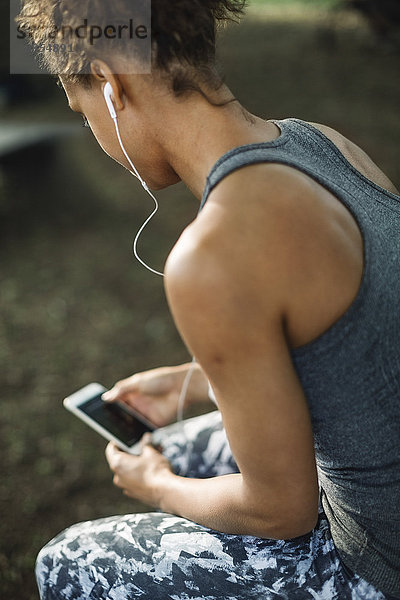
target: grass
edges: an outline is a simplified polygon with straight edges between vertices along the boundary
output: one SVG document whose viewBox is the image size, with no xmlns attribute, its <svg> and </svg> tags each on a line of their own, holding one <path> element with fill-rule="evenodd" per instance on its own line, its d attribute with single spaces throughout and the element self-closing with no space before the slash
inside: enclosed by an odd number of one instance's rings
<svg viewBox="0 0 400 600">
<path fill-rule="evenodd" d="M 255 7 L 264 6 L 276 6 L 280 7 L 285 6 L 301 5 L 305 8 L 315 7 L 316 8 L 321 8 L 337 6 L 340 0 L 248 0 L 248 6 L 257 6 Z"/>
<path fill-rule="evenodd" d="M 0 388 L 2 392 L 0 422 L 1 477 L 0 489 L 0 596 L 12 600 L 37 600 L 33 571 L 35 556 L 42 545 L 63 528 L 75 522 L 118 513 L 132 512 L 146 508 L 123 497 L 113 486 L 103 455 L 104 441 L 61 408 L 61 398 L 86 383 L 97 380 L 109 386 L 118 378 L 153 366 L 177 363 L 188 358 L 168 312 L 161 280 L 144 270 L 131 256 L 131 244 L 135 232 L 151 209 L 151 202 L 134 180 L 104 155 L 86 130 L 77 129 L 77 135 L 60 143 L 55 156 L 46 148 L 3 166 L 0 187 L 1 236 L 0 337 Z M 234 93 L 250 110 L 268 119 L 293 116 L 330 125 L 363 147 L 395 182 L 400 184 L 400 164 L 398 160 L 400 83 L 397 74 L 398 54 L 376 43 L 360 19 L 324 10 L 298 11 L 290 2 L 266 3 L 257 10 L 253 7 L 241 25 L 228 27 L 222 34 L 219 58 Z M 181 231 L 195 217 L 198 205 L 182 184 L 157 194 L 160 200 L 160 212 L 140 242 L 140 253 L 158 270 Z M 10 117 L 80 120 L 68 112 L 61 91 L 45 104 L 10 111 Z"/>
</svg>

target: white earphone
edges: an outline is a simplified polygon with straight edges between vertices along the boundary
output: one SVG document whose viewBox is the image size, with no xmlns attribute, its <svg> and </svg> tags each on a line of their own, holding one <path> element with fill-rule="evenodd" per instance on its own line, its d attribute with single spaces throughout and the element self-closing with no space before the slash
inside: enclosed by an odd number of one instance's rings
<svg viewBox="0 0 400 600">
<path fill-rule="evenodd" d="M 117 112 L 116 112 L 112 97 L 113 92 L 111 84 L 107 82 L 104 88 L 103 92 L 106 104 L 110 115 L 114 122 L 117 136 L 120 147 L 132 170 L 131 173 L 138 178 L 146 192 L 150 195 L 155 203 L 155 208 L 153 211 L 140 228 L 137 233 L 133 245 L 133 251 L 136 258 L 145 268 L 158 275 L 164 276 L 164 274 L 148 266 L 140 257 L 137 252 L 137 243 L 140 236 L 146 226 L 158 210 L 158 203 L 156 199 L 149 189 L 146 183 L 141 177 L 126 151 L 122 141 L 119 129 Z"/>
<path fill-rule="evenodd" d="M 133 245 L 134 254 L 138 261 L 150 271 L 158 275 L 165 276 L 162 272 L 157 271 L 148 266 L 138 255 L 136 247 L 138 239 L 145 227 L 158 210 L 158 203 L 156 199 L 149 189 L 146 183 L 141 177 L 128 155 L 122 142 L 119 129 L 117 114 L 113 103 L 112 96 L 113 92 L 111 84 L 107 82 L 104 88 L 104 96 L 109 113 L 114 122 L 118 140 L 121 148 L 133 171 L 133 173 L 140 181 L 145 190 L 153 199 L 155 203 L 155 209 L 146 220 L 140 228 L 136 235 Z M 183 410 L 189 383 L 193 373 L 196 363 L 195 357 L 193 357 L 191 365 L 184 379 L 178 401 L 177 408 L 177 421 L 182 421 L 183 417 Z"/>
<path fill-rule="evenodd" d="M 110 115 L 112 119 L 116 119 L 117 115 L 113 104 L 112 97 L 111 97 L 113 92 L 111 84 L 107 82 L 104 88 L 104 96 Z"/>
</svg>

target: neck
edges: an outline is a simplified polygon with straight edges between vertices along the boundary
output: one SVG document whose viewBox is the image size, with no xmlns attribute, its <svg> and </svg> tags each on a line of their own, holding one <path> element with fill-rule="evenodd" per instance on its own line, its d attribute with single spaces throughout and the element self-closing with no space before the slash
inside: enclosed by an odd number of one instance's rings
<svg viewBox="0 0 400 600">
<path fill-rule="evenodd" d="M 168 161 L 174 171 L 190 190 L 196 198 L 201 199 L 207 176 L 215 162 L 228 150 L 247 143 L 254 135 L 258 121 L 243 109 L 237 101 L 231 102 L 223 106 L 213 106 L 202 98 L 196 98 L 191 107 L 187 106 L 181 115 L 174 120 L 173 126 L 170 130 L 171 135 L 166 139 L 164 149 Z"/>
<path fill-rule="evenodd" d="M 220 106 L 214 106 L 198 93 L 193 93 L 189 97 L 178 98 L 168 94 L 152 100 L 152 105 L 149 109 L 153 143 L 158 147 L 158 156 L 169 169 L 163 169 L 163 182 L 159 187 L 165 187 L 181 179 L 197 199 L 201 200 L 207 177 L 214 163 L 227 151 L 241 145 L 268 140 L 276 136 L 275 126 L 249 113 L 236 101 Z M 218 93 L 218 98 L 212 100 L 221 103 L 234 98 L 227 87 L 223 86 Z M 169 178 L 164 174 L 169 172 Z"/>
<path fill-rule="evenodd" d="M 250 143 L 256 134 L 259 123 L 259 119 L 253 117 L 243 109 L 237 101 L 221 107 L 205 106 L 202 102 L 201 107 L 188 113 L 185 118 L 176 123 L 175 132 L 166 142 L 165 149 L 168 162 L 179 177 L 187 186 L 196 198 L 201 199 L 206 182 L 206 178 L 215 162 L 227 151 L 243 144 Z"/>
</svg>

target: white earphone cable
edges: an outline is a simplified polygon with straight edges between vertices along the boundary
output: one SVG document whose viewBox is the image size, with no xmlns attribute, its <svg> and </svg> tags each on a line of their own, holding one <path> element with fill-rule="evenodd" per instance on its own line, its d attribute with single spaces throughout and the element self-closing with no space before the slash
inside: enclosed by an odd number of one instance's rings
<svg viewBox="0 0 400 600">
<path fill-rule="evenodd" d="M 113 119 L 119 143 L 122 150 L 133 171 L 133 175 L 139 179 L 142 185 L 145 190 L 152 198 L 155 204 L 155 208 L 139 229 L 135 237 L 133 244 L 133 251 L 136 259 L 147 269 L 157 275 L 164 277 L 164 273 L 161 272 L 154 269 L 145 263 L 140 257 L 137 251 L 137 246 L 138 240 L 142 232 L 149 222 L 157 212 L 159 207 L 157 200 L 149 189 L 145 181 L 141 177 L 136 168 L 132 162 L 126 151 L 121 139 L 119 128 L 116 115 Z"/>
<path fill-rule="evenodd" d="M 165 277 L 163 273 L 152 268 L 143 261 L 138 254 L 137 249 L 137 243 L 140 236 L 146 226 L 158 210 L 159 206 L 157 200 L 148 187 L 145 181 L 141 177 L 126 151 L 122 141 L 116 116 L 111 115 L 114 123 L 119 144 L 123 153 L 132 169 L 132 174 L 138 178 L 146 192 L 151 196 L 155 204 L 155 208 L 147 218 L 138 231 L 133 242 L 133 251 L 136 259 L 147 269 L 155 274 Z M 195 357 L 193 357 L 192 362 L 185 376 L 180 393 L 177 405 L 177 421 L 180 422 L 183 420 L 183 416 L 184 406 L 188 388 L 196 363 Z"/>
<path fill-rule="evenodd" d="M 177 408 L 177 421 L 180 422 L 183 420 L 183 415 L 184 405 L 187 393 L 188 388 L 194 369 L 196 365 L 196 357 L 192 357 L 192 362 L 185 376 L 178 401 Z"/>
</svg>

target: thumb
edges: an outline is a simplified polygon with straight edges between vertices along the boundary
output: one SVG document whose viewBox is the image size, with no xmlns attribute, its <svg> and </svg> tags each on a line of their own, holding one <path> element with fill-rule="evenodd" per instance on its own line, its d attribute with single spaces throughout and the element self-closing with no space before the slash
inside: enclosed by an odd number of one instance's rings
<svg viewBox="0 0 400 600">
<path fill-rule="evenodd" d="M 115 388 L 112 389 L 102 394 L 102 400 L 107 402 L 111 402 L 115 400 L 117 398 L 118 394 L 118 390 Z"/>
<path fill-rule="evenodd" d="M 120 381 L 115 384 L 110 390 L 106 392 L 102 395 L 102 399 L 107 402 L 111 402 L 116 400 L 128 392 L 132 392 L 136 391 L 136 387 L 134 378 L 135 376 Z"/>
</svg>

